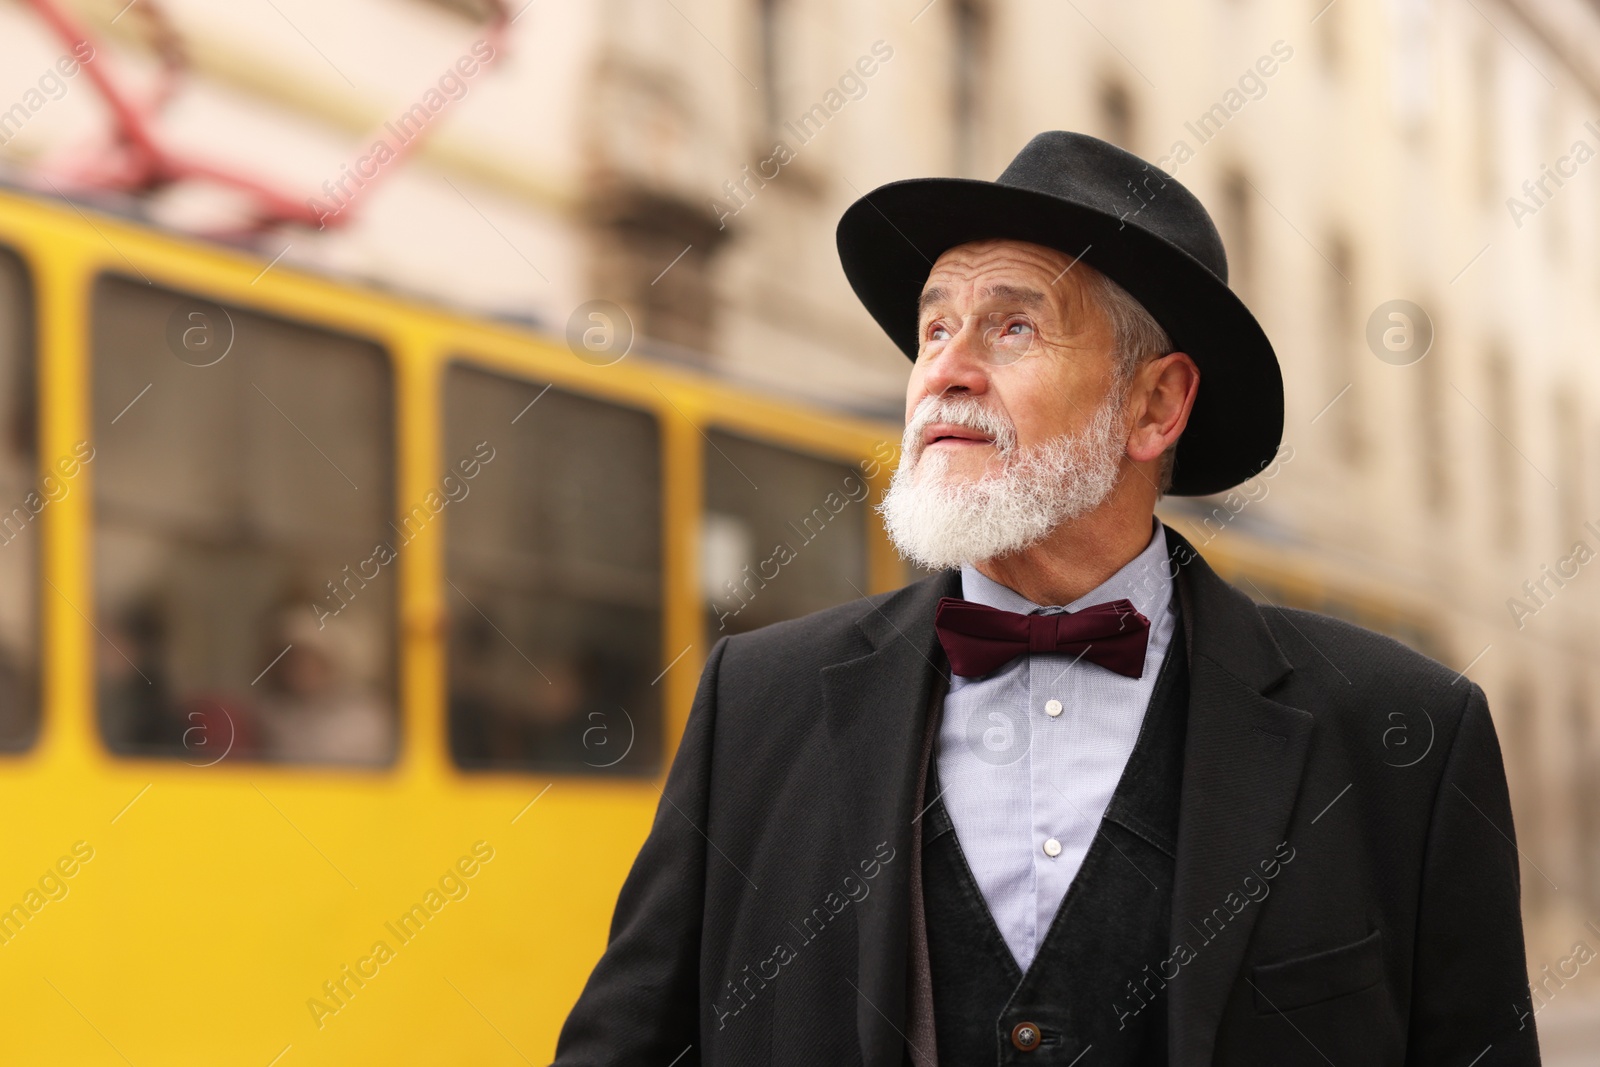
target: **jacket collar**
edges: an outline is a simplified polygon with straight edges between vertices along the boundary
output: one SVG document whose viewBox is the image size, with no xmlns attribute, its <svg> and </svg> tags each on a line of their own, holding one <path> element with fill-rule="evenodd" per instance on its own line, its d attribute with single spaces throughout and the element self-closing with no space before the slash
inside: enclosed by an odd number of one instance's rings
<svg viewBox="0 0 1600 1067">
<path fill-rule="evenodd" d="M 1190 542 L 1170 526 L 1164 526 L 1171 562 L 1177 581 L 1180 606 L 1187 613 L 1184 628 L 1189 653 L 1205 655 L 1254 691 L 1264 694 L 1277 686 L 1293 669 L 1270 629 L 1266 625 L 1255 602 L 1221 578 L 1205 562 Z"/>
</svg>

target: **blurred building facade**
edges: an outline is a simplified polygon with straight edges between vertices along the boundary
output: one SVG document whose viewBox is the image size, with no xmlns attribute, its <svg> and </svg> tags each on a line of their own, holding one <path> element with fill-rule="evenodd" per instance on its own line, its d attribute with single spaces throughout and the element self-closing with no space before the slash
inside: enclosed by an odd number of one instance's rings
<svg viewBox="0 0 1600 1067">
<path fill-rule="evenodd" d="M 940 173 L 992 179 L 1034 132 L 1065 127 L 1099 134 L 1164 167 L 1207 203 L 1226 239 L 1232 280 L 1277 345 L 1287 381 L 1286 451 L 1242 496 L 1166 503 L 1163 515 L 1209 551 L 1270 554 L 1339 587 L 1404 606 L 1431 653 L 1489 692 L 1512 783 L 1534 971 L 1566 955 L 1600 905 L 1600 686 L 1589 628 L 1600 612 L 1600 379 L 1593 357 L 1600 261 L 1600 10 L 1584 0 L 1236 0 L 1054 3 L 1041 0 L 614 0 L 584 5 L 510 1 L 514 22 L 489 61 L 481 53 L 492 6 L 472 0 L 277 0 L 259 5 L 160 0 L 187 64 L 158 121 L 164 137 L 348 218 L 329 228 L 277 227 L 252 239 L 262 256 L 562 333 L 581 304 L 606 299 L 626 309 L 644 352 L 827 406 L 898 417 L 907 366 L 854 299 L 838 267 L 832 227 L 850 201 L 885 181 Z M 106 110 L 83 76 L 43 81 L 62 51 L 26 2 L 0 2 L 0 159 L 8 182 L 63 190 L 106 137 Z M 109 62 L 139 92 L 154 92 L 160 65 L 141 0 L 72 0 Z M 181 231 L 225 227 L 240 211 L 237 195 L 189 183 L 110 204 Z M 368 191 L 343 178 L 381 130 L 438 87 L 427 144 Z M 1374 759 L 1396 751 L 1388 736 L 1373 737 Z M 442 81 L 467 56 L 481 69 Z"/>
</svg>

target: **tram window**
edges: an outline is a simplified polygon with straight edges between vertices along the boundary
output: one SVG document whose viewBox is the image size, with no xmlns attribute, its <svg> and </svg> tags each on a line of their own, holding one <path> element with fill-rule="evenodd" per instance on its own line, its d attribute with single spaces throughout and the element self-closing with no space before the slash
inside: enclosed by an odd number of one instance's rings
<svg viewBox="0 0 1600 1067">
<path fill-rule="evenodd" d="M 93 314 L 96 649 L 99 718 L 106 744 L 117 753 L 176 757 L 199 766 L 230 759 L 363 764 L 388 764 L 396 751 L 394 549 L 405 551 L 388 521 L 394 513 L 391 375 L 382 349 L 365 342 L 116 278 L 103 278 L 95 285 Z"/>
<path fill-rule="evenodd" d="M 702 580 L 709 640 L 791 618 L 857 598 L 867 591 L 866 548 L 868 485 L 858 469 L 714 430 L 704 451 L 705 515 L 702 530 Z"/>
<path fill-rule="evenodd" d="M 661 739 L 660 687 L 654 684 L 661 670 L 661 477 L 658 427 L 650 414 L 457 364 L 446 373 L 443 459 L 451 492 L 459 497 L 446 514 L 448 580 L 450 741 L 455 762 L 468 769 L 538 769 L 587 774 L 652 774 L 659 770 Z"/>
<path fill-rule="evenodd" d="M 48 479 L 38 477 L 35 446 L 36 437 L 32 297 L 28 276 L 20 260 L 8 250 L 0 249 L 0 751 L 26 749 L 35 735 L 37 722 L 37 571 L 40 537 L 36 519 L 46 506 L 71 491 L 70 480 L 53 473 Z"/>
</svg>

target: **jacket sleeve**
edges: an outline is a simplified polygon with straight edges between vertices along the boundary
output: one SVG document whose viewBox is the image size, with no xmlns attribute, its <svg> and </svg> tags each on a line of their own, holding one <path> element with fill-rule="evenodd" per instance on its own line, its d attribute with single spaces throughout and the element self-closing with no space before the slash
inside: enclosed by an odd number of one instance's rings
<svg viewBox="0 0 1600 1067">
<path fill-rule="evenodd" d="M 700 1063 L 700 956 L 707 844 L 703 831 L 707 823 L 718 670 L 727 639 L 721 639 L 710 653 L 649 834 L 621 888 L 606 948 L 564 1024 L 557 1045 L 554 1067 L 610 1067 L 617 1064 L 655 1064 L 694 1067 Z"/>
<path fill-rule="evenodd" d="M 1519 857 L 1501 754 L 1483 691 L 1473 684 L 1448 757 L 1436 798 L 1426 847 L 1417 925 L 1407 1063 L 1414 1065 L 1470 1064 L 1492 1047 L 1483 1064 L 1538 1065 L 1540 1060 L 1530 1002 L 1520 904 Z"/>
</svg>

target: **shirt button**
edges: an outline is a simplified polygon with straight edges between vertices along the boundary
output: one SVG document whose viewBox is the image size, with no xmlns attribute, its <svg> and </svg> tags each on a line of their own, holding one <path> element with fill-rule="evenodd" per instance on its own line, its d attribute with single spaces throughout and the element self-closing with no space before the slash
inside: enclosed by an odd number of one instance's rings
<svg viewBox="0 0 1600 1067">
<path fill-rule="evenodd" d="M 1049 838 L 1044 842 L 1043 849 L 1046 855 L 1053 858 L 1059 856 L 1062 850 L 1062 846 L 1058 840 L 1054 838 Z"/>
<path fill-rule="evenodd" d="M 1047 715 L 1051 717 L 1058 717 L 1062 712 L 1063 706 L 1059 700 L 1051 699 L 1044 704 L 1044 709 Z"/>
</svg>

